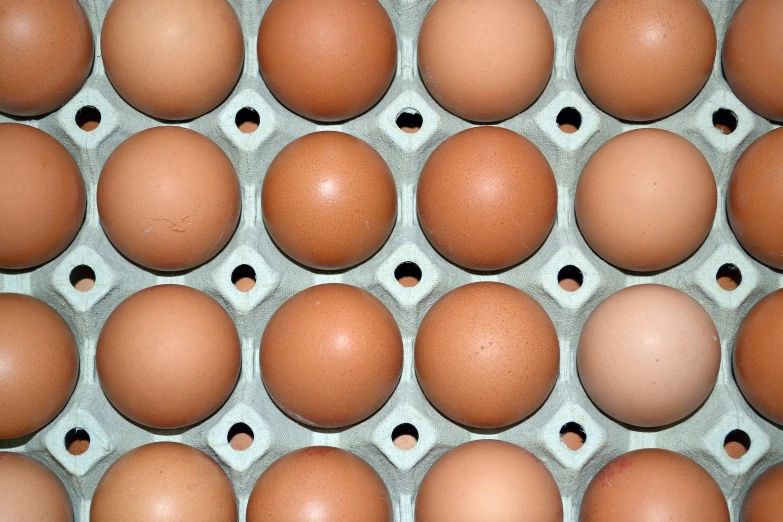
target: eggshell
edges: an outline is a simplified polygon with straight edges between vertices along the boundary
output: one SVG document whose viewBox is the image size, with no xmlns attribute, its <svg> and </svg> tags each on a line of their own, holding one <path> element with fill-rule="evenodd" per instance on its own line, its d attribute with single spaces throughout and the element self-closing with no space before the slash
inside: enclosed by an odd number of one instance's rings
<svg viewBox="0 0 783 522">
<path fill-rule="evenodd" d="M 783 4 L 778 0 L 744 0 L 737 8 L 728 26 L 724 40 L 722 55 L 724 74 L 733 91 L 742 102 L 752 110 L 765 118 L 776 121 L 783 121 L 783 48 L 780 44 L 781 28 L 783 24 Z"/>
<path fill-rule="evenodd" d="M 748 252 L 759 261 L 779 270 L 783 267 L 783 207 L 780 203 L 783 199 L 783 178 L 780 174 L 783 167 L 783 128 L 778 128 L 763 135 L 747 148 L 735 165 L 728 187 L 727 202 L 727 212 L 730 225 L 737 239 Z"/>
<path fill-rule="evenodd" d="M 280 249 L 296 261 L 313 268 L 327 270 L 343 269 L 365 261 L 381 248 L 393 229 L 397 213 L 397 194 L 393 177 L 385 161 L 369 144 L 348 134 L 326 131 L 306 135 L 292 142 L 277 155 L 270 166 L 263 183 L 261 197 L 261 207 L 265 224 L 271 236 Z"/>
<path fill-rule="evenodd" d="M 313 446 L 292 452 L 278 459 L 260 476 L 251 493 L 247 508 L 247 522 L 303 522 L 354 521 L 392 522 L 393 516 L 391 500 L 384 482 L 374 469 L 362 459 L 342 449 L 323 446 Z"/>
<path fill-rule="evenodd" d="M 94 57 L 93 36 L 88 19 L 78 0 L 3 0 L 0 21 L 0 49 L 4 50 L 0 55 L 0 112 L 23 117 L 36 116 L 56 110 L 72 98 L 80 89 L 90 73 Z"/>
<path fill-rule="evenodd" d="M 394 317 L 378 299 L 364 290 L 348 285 L 335 283 L 314 286 L 295 294 L 274 313 L 264 331 L 260 345 L 260 365 L 262 381 L 271 397 L 284 412 L 297 420 L 317 427 L 332 428 L 345 426 L 362 421 L 377 411 L 393 393 L 401 375 L 403 356 L 402 339 Z"/>
<path fill-rule="evenodd" d="M 350 119 L 368 110 L 382 98 L 394 76 L 397 63 L 397 47 L 394 27 L 384 7 L 376 0 L 273 0 L 264 13 L 259 26 L 257 48 L 260 70 L 267 86 L 275 97 L 290 110 L 306 118 L 318 121 L 330 122 Z"/>
<path fill-rule="evenodd" d="M 746 400 L 760 413 L 773 422 L 783 425 L 783 359 L 783 293 L 783 289 L 774 292 L 761 299 L 748 313 L 741 324 L 736 336 L 733 357 L 734 374 L 738 385 Z"/>
<path fill-rule="evenodd" d="M 554 40 L 551 28 L 545 13 L 535 0 L 439 0 L 432 5 L 423 22 L 418 38 L 418 63 L 422 80 L 433 98 L 446 109 L 464 119 L 480 122 L 491 122 L 510 118 L 529 107 L 543 91 L 549 79 L 554 59 Z"/>
<path fill-rule="evenodd" d="M 563 521 L 563 507 L 557 484 L 548 469 L 531 452 L 509 443 L 497 440 L 479 440 L 463 444 L 447 452 L 432 466 L 423 479 L 417 495 L 415 512 L 416 522 L 474 522 L 497 521 L 557 522 Z"/>
<path fill-rule="evenodd" d="M 462 286 L 446 294 L 427 312 L 420 326 L 415 345 L 415 365 L 419 383 L 428 400 L 443 414 L 458 423 L 473 427 L 492 428 L 510 425 L 529 416 L 545 402 L 557 379 L 559 363 L 559 346 L 556 331 L 546 311 L 531 297 L 522 291 L 503 283 L 481 282 Z"/>
<path fill-rule="evenodd" d="M 583 498 L 580 513 L 580 522 L 642 522 L 679 521 L 729 522 L 730 518 L 726 501 L 720 488 L 710 474 L 690 458 L 665 449 L 641 449 L 619 456 L 604 466 L 591 481 Z"/>
<path fill-rule="evenodd" d="M 103 391 L 114 407 L 131 420 L 150 427 L 171 429 L 192 425 L 206 418 L 217 410 L 231 394 L 238 377 L 241 363 L 240 342 L 236 327 L 227 312 L 211 297 L 193 288 L 177 285 L 161 285 L 144 289 L 125 299 L 108 317 L 99 337 L 96 352 L 96 367 Z"/>
<path fill-rule="evenodd" d="M 244 60 L 244 42 L 240 21 L 227 0 L 114 0 L 105 15 L 101 37 L 101 52 L 106 73 L 118 93 L 133 107 L 151 116 L 166 120 L 184 120 L 201 116 L 218 106 L 232 91 L 241 73 Z"/>
<path fill-rule="evenodd" d="M 716 382 L 720 365 L 721 349 L 717 331 L 709 315 L 697 301 L 683 292 L 663 285 L 645 284 L 625 288 L 609 296 L 590 315 L 582 330 L 577 355 L 579 376 L 587 394 L 603 412 L 621 422 L 643 427 L 662 426 L 679 421 L 696 410 L 708 397 Z"/>
<path fill-rule="evenodd" d="M 11 522 L 41 521 L 52 522 L 70 522 L 74 521 L 72 505 L 67 492 L 59 478 L 43 464 L 32 458 L 16 453 L 0 452 L 0 520 Z"/>
<path fill-rule="evenodd" d="M 169 522 L 173 521 L 212 522 L 234 522 L 238 519 L 236 501 L 231 483 L 225 473 L 217 463 L 201 451 L 183 444 L 170 442 L 157 442 L 133 449 L 114 462 L 100 480 L 93 496 L 90 511 L 90 522 Z"/>
<path fill-rule="evenodd" d="M 115 247 L 125 256 L 144 267 L 159 270 L 183 270 L 195 267 L 211 259 L 229 242 L 238 223 L 241 206 L 241 193 L 236 171 L 226 154 L 210 139 L 196 132 L 178 127 L 156 127 L 135 134 L 120 144 L 108 158 L 101 173 L 97 190 L 98 209 L 103 229 Z"/>
<path fill-rule="evenodd" d="M 84 219 L 86 207 L 86 192 L 79 168 L 65 148 L 51 136 L 33 127 L 15 123 L 0 123 L 0 269 L 21 269 L 30 268 L 50 261 L 64 251 L 76 236 Z"/>
<path fill-rule="evenodd" d="M 584 91 L 597 106 L 616 118 L 633 121 L 649 121 L 665 117 L 683 108 L 699 93 L 711 74 L 716 52 L 716 33 L 711 15 L 701 0 L 598 0 L 589 10 L 582 23 L 577 38 L 575 53 L 576 72 Z"/>
<path fill-rule="evenodd" d="M 76 385 L 79 369 L 79 361 L 76 341 L 68 325 L 56 311 L 44 302 L 29 296 L 11 293 L 0 293 L 0 439 L 16 438 L 32 433 L 52 421 L 67 403 Z"/>
<path fill-rule="evenodd" d="M 425 235 L 439 253 L 454 263 L 472 270 L 498 270 L 517 264 L 532 255 L 545 241 L 554 223 L 557 207 L 557 187 L 551 167 L 542 153 L 526 138 L 506 129 L 495 127 L 475 127 L 460 132 L 440 144 L 429 157 L 420 175 L 417 191 L 417 207 L 420 224 Z"/>
<path fill-rule="evenodd" d="M 783 512 L 783 463 L 778 463 L 765 471 L 762 475 L 757 478 L 745 496 L 742 506 L 740 522 L 774 522 Z"/>
<path fill-rule="evenodd" d="M 668 268 L 686 259 L 698 249 L 711 230 L 717 206 L 717 188 L 710 165 L 698 149 L 684 138 L 668 131 L 648 128 L 626 132 L 613 138 L 599 148 L 589 159 L 583 170 L 576 189 L 575 210 L 580 231 L 591 248 L 606 261 L 626 270 L 651 271 Z"/>
</svg>

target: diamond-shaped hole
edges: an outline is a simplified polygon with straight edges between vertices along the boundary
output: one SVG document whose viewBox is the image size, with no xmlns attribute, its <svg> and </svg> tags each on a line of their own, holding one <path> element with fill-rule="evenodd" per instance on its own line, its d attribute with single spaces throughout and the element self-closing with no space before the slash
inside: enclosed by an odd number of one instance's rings
<svg viewBox="0 0 783 522">
<path fill-rule="evenodd" d="M 419 434 L 416 427 L 409 423 L 404 423 L 395 427 L 391 435 L 392 441 L 397 448 L 407 451 L 415 447 L 418 442 Z"/>
<path fill-rule="evenodd" d="M 394 272 L 394 276 L 401 286 L 406 287 L 414 287 L 421 281 L 422 275 L 421 268 L 416 263 L 408 261 L 397 266 Z"/>
<path fill-rule="evenodd" d="M 101 113 L 95 106 L 84 106 L 78 110 L 75 116 L 75 122 L 80 129 L 87 132 L 93 131 L 100 125 L 101 119 Z"/>
<path fill-rule="evenodd" d="M 254 438 L 253 430 L 246 423 L 235 423 L 229 430 L 227 434 L 227 440 L 234 451 L 245 451 L 253 444 Z"/>
<path fill-rule="evenodd" d="M 712 114 L 712 122 L 714 127 L 719 130 L 722 134 L 727 135 L 735 131 L 738 125 L 738 118 L 734 112 L 726 108 L 720 108 Z"/>
<path fill-rule="evenodd" d="M 72 455 L 78 456 L 84 454 L 89 449 L 90 443 L 90 436 L 88 432 L 82 428 L 76 427 L 67 432 L 64 438 L 64 444 L 67 451 Z"/>
<path fill-rule="evenodd" d="M 742 274 L 739 268 L 735 265 L 730 263 L 726 263 L 719 268 L 716 274 L 716 282 L 721 288 L 728 291 L 732 291 L 738 288 L 742 281 Z"/>
<path fill-rule="evenodd" d="M 256 283 L 256 272 L 250 265 L 242 264 L 235 268 L 232 273 L 231 278 L 232 282 L 239 291 L 244 292 L 252 290 Z"/>
<path fill-rule="evenodd" d="M 582 271 L 577 267 L 573 265 L 567 265 L 558 272 L 558 283 L 561 288 L 569 292 L 574 292 L 580 289 L 584 281 L 584 277 Z"/>
<path fill-rule="evenodd" d="M 93 269 L 87 265 L 79 265 L 72 269 L 69 276 L 69 280 L 75 289 L 86 293 L 94 287 L 96 279 L 96 275 Z"/>
<path fill-rule="evenodd" d="M 744 431 L 736 428 L 727 434 L 724 440 L 724 450 L 728 456 L 734 459 L 740 459 L 748 452 L 751 446 L 751 440 L 748 434 Z"/>
<path fill-rule="evenodd" d="M 235 122 L 239 130 L 244 133 L 251 133 L 257 130 L 260 125 L 260 117 L 257 111 L 251 107 L 244 107 L 238 111 L 235 118 Z"/>
<path fill-rule="evenodd" d="M 565 133 L 570 134 L 577 132 L 581 126 L 582 122 L 582 115 L 575 107 L 566 107 L 559 112 L 556 118 L 556 122 L 560 130 Z"/>
<path fill-rule="evenodd" d="M 409 133 L 415 133 L 419 131 L 423 124 L 423 117 L 419 112 L 411 108 L 407 108 L 398 114 L 396 121 L 398 128 L 404 132 Z"/>
<path fill-rule="evenodd" d="M 586 433 L 583 427 L 579 424 L 575 422 L 568 422 L 560 428 L 560 436 L 561 440 L 571 451 L 577 451 L 583 447 L 587 439 Z"/>
</svg>

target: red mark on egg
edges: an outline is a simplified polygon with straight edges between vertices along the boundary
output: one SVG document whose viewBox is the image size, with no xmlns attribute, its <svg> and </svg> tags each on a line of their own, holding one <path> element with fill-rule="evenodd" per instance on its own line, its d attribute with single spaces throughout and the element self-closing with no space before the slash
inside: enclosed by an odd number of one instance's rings
<svg viewBox="0 0 783 522">
<path fill-rule="evenodd" d="M 319 456 L 325 456 L 335 451 L 335 448 L 327 446 L 321 446 L 317 447 L 312 447 L 307 449 L 306 451 L 308 455 Z"/>
<path fill-rule="evenodd" d="M 613 477 L 622 473 L 633 465 L 633 463 L 629 458 L 622 457 L 605 466 L 598 474 L 597 478 L 600 482 L 601 487 L 612 487 L 611 481 Z"/>
</svg>

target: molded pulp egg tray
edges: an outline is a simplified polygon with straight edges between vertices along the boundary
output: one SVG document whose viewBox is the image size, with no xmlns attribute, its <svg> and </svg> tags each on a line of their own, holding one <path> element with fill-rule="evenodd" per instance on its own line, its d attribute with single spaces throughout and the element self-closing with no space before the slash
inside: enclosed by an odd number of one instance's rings
<svg viewBox="0 0 783 522">
<path fill-rule="evenodd" d="M 417 72 L 416 45 L 419 28 L 433 0 L 381 0 L 393 20 L 398 40 L 398 63 L 395 79 L 383 99 L 367 113 L 338 125 L 319 125 L 293 114 L 272 97 L 257 69 L 256 38 L 260 19 L 270 0 L 230 0 L 244 27 L 246 53 L 243 75 L 230 97 L 211 113 L 181 125 L 209 136 L 229 155 L 240 176 L 243 198 L 241 222 L 229 245 L 210 262 L 186 273 L 154 273 L 130 263 L 113 248 L 100 226 L 95 198 L 98 176 L 109 154 L 128 136 L 161 123 L 134 110 L 114 90 L 103 70 L 98 37 L 110 0 L 81 0 L 92 26 L 97 48 L 93 71 L 81 91 L 63 108 L 42 118 L 23 121 L 56 137 L 77 160 L 87 186 L 88 206 L 85 224 L 66 252 L 36 270 L 0 273 L 0 291 L 33 295 L 52 305 L 67 321 L 78 339 L 81 365 L 77 387 L 67 406 L 52 423 L 30 437 L 0 442 L 0 448 L 32 455 L 46 463 L 63 481 L 72 499 L 77 520 L 87 521 L 94 488 L 109 465 L 130 449 L 153 441 L 174 440 L 199 448 L 216 459 L 232 479 L 242 521 L 248 497 L 258 475 L 280 456 L 299 447 L 326 444 L 351 450 L 378 470 L 391 494 L 396 521 L 411 522 L 417 488 L 429 467 L 448 449 L 473 439 L 498 438 L 522 446 L 540 458 L 552 472 L 562 493 L 566 522 L 576 521 L 583 491 L 594 474 L 613 457 L 636 448 L 661 447 L 684 453 L 706 468 L 722 487 L 735 521 L 745 492 L 761 471 L 783 458 L 782 431 L 754 412 L 741 395 L 732 375 L 730 356 L 739 322 L 757 300 L 783 285 L 783 276 L 750 258 L 738 244 L 728 225 L 725 209 L 726 186 L 736 160 L 747 146 L 774 126 L 739 103 L 722 76 L 720 48 L 726 27 L 739 0 L 704 0 L 715 22 L 719 46 L 711 78 L 695 100 L 677 114 L 648 125 L 626 125 L 594 107 L 582 90 L 575 74 L 573 55 L 578 28 L 592 0 L 540 0 L 555 34 L 556 59 L 548 86 L 534 106 L 499 125 L 526 136 L 545 154 L 557 178 L 559 203 L 556 223 L 544 245 L 530 259 L 508 270 L 488 275 L 468 272 L 446 261 L 427 242 L 416 219 L 415 198 L 416 181 L 426 159 L 439 142 L 471 125 L 445 111 L 429 96 Z M 545 307 L 558 331 L 561 353 L 560 372 L 552 395 L 534 415 L 508 428 L 488 431 L 463 428 L 439 414 L 422 395 L 413 366 L 413 345 L 419 323 L 432 304 L 445 293 L 469 282 L 487 280 L 504 282 L 524 290 Z M 126 420 L 109 404 L 98 382 L 94 360 L 96 341 L 106 317 L 125 298 L 144 287 L 166 283 L 186 284 L 214 296 L 232 316 L 242 339 L 242 371 L 233 394 L 217 413 L 196 426 L 172 431 L 145 429 Z M 389 401 L 372 417 L 345 430 L 310 429 L 288 418 L 274 405 L 261 382 L 258 359 L 259 340 L 269 317 L 287 298 L 306 287 L 327 282 L 341 282 L 364 288 L 383 301 L 396 318 L 404 339 L 405 355 L 402 379 Z M 575 351 L 581 329 L 590 312 L 607 296 L 627 286 L 650 282 L 673 286 L 692 296 L 708 310 L 720 333 L 723 355 L 718 383 L 706 403 L 688 419 L 664 429 L 634 429 L 617 423 L 600 412 L 587 397 L 577 376 Z M 720 192 L 718 210 L 710 236 L 693 256 L 670 270 L 643 275 L 621 271 L 596 256 L 584 241 L 574 221 L 573 196 L 581 168 L 598 147 L 622 131 L 645 126 L 664 128 L 683 136 L 698 147 L 712 166 Z M 387 244 L 367 262 L 338 274 L 307 270 L 286 258 L 271 241 L 260 215 L 260 188 L 270 162 L 281 149 L 297 137 L 323 129 L 340 130 L 367 141 L 386 159 L 396 180 L 399 200 L 397 222 Z M 750 437 L 749 452 L 732 460 L 723 449 L 725 436 L 738 428 Z M 248 425 L 256 438 L 246 451 L 232 450 L 226 434 L 237 422 Z M 391 440 L 394 428 L 408 422 L 418 430 L 418 444 L 408 451 L 397 448 Z M 73 427 L 87 430 L 91 442 L 85 454 L 72 455 L 65 449 L 65 436 Z M 561 426 L 577 422 L 587 435 L 584 446 L 574 452 L 561 441 Z M 69 280 L 73 268 L 87 264 L 95 273 L 95 286 L 87 292 L 78 291 Z M 249 292 L 240 292 L 232 282 L 232 271 L 242 264 L 251 266 L 258 282 Z M 558 273 L 566 266 L 576 266 L 583 275 L 583 286 L 573 293 L 558 286 Z M 405 288 L 395 279 L 395 268 L 408 261 L 421 268 L 420 284 Z M 743 279 L 734 291 L 723 290 L 715 275 L 724 264 L 737 266 Z M 573 135 L 561 131 L 555 120 L 562 109 L 571 107 L 581 114 L 581 126 Z M 87 105 L 101 112 L 100 126 L 89 133 L 75 123 L 76 112 Z M 248 135 L 237 129 L 236 114 L 247 106 L 259 114 L 260 128 Z M 737 116 L 736 130 L 726 136 L 713 126 L 713 113 L 726 108 Z M 405 133 L 395 122 L 401 113 L 421 115 L 419 132 Z"/>
</svg>

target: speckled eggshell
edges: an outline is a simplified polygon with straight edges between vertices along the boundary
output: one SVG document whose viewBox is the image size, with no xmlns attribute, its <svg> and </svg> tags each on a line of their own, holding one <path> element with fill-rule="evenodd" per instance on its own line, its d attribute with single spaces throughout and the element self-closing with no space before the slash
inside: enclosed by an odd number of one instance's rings
<svg viewBox="0 0 783 522">
<path fill-rule="evenodd" d="M 767 470 L 755 480 L 746 494 L 741 508 L 740 522 L 773 522 L 778 519 L 783 511 L 783 463 L 778 463 Z"/>
<path fill-rule="evenodd" d="M 397 193 L 391 171 L 382 157 L 367 143 L 348 134 L 338 132 L 324 131 L 306 135 L 290 143 L 275 157 L 266 174 L 261 192 L 261 209 L 266 227 L 278 247 L 287 255 L 308 267 L 325 270 L 336 270 L 350 267 L 365 261 L 381 248 L 393 229 L 397 213 Z"/>
<path fill-rule="evenodd" d="M 647 128 L 626 132 L 613 138 L 599 148 L 588 160 L 578 182 L 575 198 L 575 211 L 580 231 L 591 248 L 606 261 L 623 269 L 635 271 L 652 271 L 668 268 L 686 259 L 700 247 L 711 230 L 717 206 L 717 188 L 710 165 L 700 151 L 686 139 L 669 131 Z"/>
<path fill-rule="evenodd" d="M 229 242 L 238 223 L 241 206 L 241 192 L 236 172 L 226 153 L 208 138 L 196 132 L 181 127 L 155 127 L 133 135 L 118 146 L 106 161 L 100 176 L 97 191 L 97 203 L 102 226 L 114 246 L 129 259 L 147 268 L 164 271 L 191 269 L 211 259 Z"/>
<path fill-rule="evenodd" d="M 185 427 L 201 421 L 216 411 L 230 395 L 238 378 L 241 363 L 240 340 L 232 319 L 217 301 L 199 290 L 179 285 L 161 285 L 144 289 L 125 299 L 108 317 L 99 337 L 96 352 L 96 367 L 103 391 L 117 410 L 131 420 L 150 427 L 169 429 Z"/>
<path fill-rule="evenodd" d="M 552 522 L 563 522 L 563 509 L 559 489 L 552 475 L 542 462 L 527 450 L 506 442 L 497 440 L 480 440 L 462 444 L 444 454 L 427 472 L 418 490 L 415 512 L 416 522 L 475 522 L 498 521 Z"/>
<path fill-rule="evenodd" d="M 543 91 L 549 79 L 554 59 L 554 38 L 546 14 L 535 0 L 439 0 L 432 5 L 423 22 L 418 39 L 418 63 L 422 80 L 433 98 L 449 111 L 464 119 L 480 122 L 498 121 L 512 117 L 529 107 Z"/>
<path fill-rule="evenodd" d="M 48 262 L 64 251 L 76 236 L 84 219 L 86 208 L 86 191 L 79 168 L 66 149 L 56 140 L 44 132 L 30 126 L 14 123 L 0 123 L 0 269 L 22 269 L 29 268 Z"/>
<path fill-rule="evenodd" d="M 760 413 L 773 422 L 783 426 L 783 340 L 783 288 L 762 298 L 748 313 L 741 324 L 736 336 L 733 357 L 734 374 L 738 385 L 747 401 Z"/>
<path fill-rule="evenodd" d="M 393 522 L 392 504 L 387 488 L 378 473 L 365 461 L 349 452 L 335 447 L 314 446 L 294 451 L 276 460 L 258 479 L 249 498 L 247 509 L 247 522 L 307 522 L 352 521 Z"/>
<path fill-rule="evenodd" d="M 783 4 L 778 0 L 744 0 L 737 8 L 728 26 L 723 45 L 722 57 L 724 74 L 733 91 L 742 102 L 752 110 L 765 118 L 779 122 L 783 120 L 783 48 L 780 44 L 781 32 L 783 25 Z"/>
<path fill-rule="evenodd" d="M 330 122 L 350 119 L 368 110 L 382 98 L 394 77 L 397 61 L 397 47 L 395 31 L 390 18 L 383 5 L 375 0 L 273 0 L 264 13 L 259 26 L 257 48 L 260 71 L 270 91 L 284 106 L 303 117 L 318 121 Z"/>
<path fill-rule="evenodd" d="M 41 462 L 17 453 L 0 452 L 0 520 L 11 522 L 32 522 L 36 521 L 55 522 L 70 522 L 74 521 L 72 504 L 65 488 L 59 478 Z"/>
<path fill-rule="evenodd" d="M 77 0 L 3 0 L 0 18 L 0 56 L 0 112 L 23 117 L 36 116 L 56 110 L 70 100 L 81 88 L 89 75 L 93 62 L 94 51 L 92 31 L 86 14 Z"/>
<path fill-rule="evenodd" d="M 621 422 L 642 427 L 655 427 L 677 422 L 693 412 L 707 399 L 716 382 L 720 365 L 721 349 L 717 330 L 708 313 L 696 300 L 681 291 L 662 285 L 644 284 L 625 288 L 609 296 L 590 315 L 582 330 L 577 351 L 577 365 L 582 384 L 589 397 L 603 412 Z"/>
<path fill-rule="evenodd" d="M 426 314 L 420 326 L 415 345 L 415 365 L 419 383 L 428 400 L 443 414 L 458 423 L 477 428 L 493 428 L 507 426 L 528 417 L 546 401 L 557 379 L 559 364 L 559 344 L 554 326 L 546 311 L 531 297 L 522 291 L 506 284 L 491 282 L 478 282 L 459 287 L 443 296 Z"/>
<path fill-rule="evenodd" d="M 51 422 L 67 403 L 76 385 L 79 369 L 79 361 L 76 341 L 68 325 L 54 309 L 42 301 L 26 295 L 10 293 L 0 293 L 0 439 L 17 438 L 31 433 Z"/>
<path fill-rule="evenodd" d="M 114 462 L 107 470 L 99 482 L 93 496 L 90 511 L 90 522 L 234 522 L 238 520 L 237 505 L 232 485 L 226 474 L 214 460 L 199 450 L 183 444 L 170 442 L 157 442 L 133 449 Z"/>
<path fill-rule="evenodd" d="M 244 61 L 244 41 L 240 21 L 227 0 L 114 0 L 105 15 L 101 36 L 101 53 L 106 73 L 118 93 L 133 107 L 153 117 L 168 120 L 185 120 L 201 116 L 218 106 L 232 91 L 241 73 Z"/>
<path fill-rule="evenodd" d="M 381 301 L 366 291 L 349 285 L 335 283 L 314 286 L 295 294 L 274 313 L 264 331 L 260 345 L 260 365 L 262 381 L 271 397 L 284 412 L 299 421 L 322 428 L 336 428 L 360 422 L 376 412 L 392 394 L 400 378 L 403 358 L 402 339 L 395 319 Z"/>
<path fill-rule="evenodd" d="M 665 117 L 685 107 L 700 91 L 710 76 L 715 58 L 717 41 L 714 23 L 708 10 L 701 0 L 598 0 L 590 9 L 583 21 L 578 34 L 575 52 L 576 71 L 584 91 L 597 106 L 616 118 L 633 121 L 649 121 Z"/>
<path fill-rule="evenodd" d="M 583 497 L 580 513 L 580 522 L 653 522 L 668 521 L 729 522 L 730 518 L 726 501 L 720 488 L 708 472 L 690 458 L 665 449 L 641 449 L 624 454 L 612 460 L 597 473 L 590 483 Z"/>
<path fill-rule="evenodd" d="M 417 210 L 422 231 L 437 251 L 453 263 L 472 270 L 498 270 L 517 264 L 530 256 L 544 243 L 554 223 L 557 207 L 557 187 L 553 172 L 547 160 L 534 144 L 519 134 L 499 127 L 475 127 L 460 132 L 440 144 L 429 157 L 420 175 L 417 190 Z"/>
<path fill-rule="evenodd" d="M 740 243 L 748 252 L 759 261 L 779 270 L 783 269 L 783 193 L 783 178 L 780 174 L 783 169 L 783 128 L 778 128 L 763 135 L 747 148 L 735 165 L 728 187 L 727 204 L 727 213 L 732 230 Z"/>
</svg>

